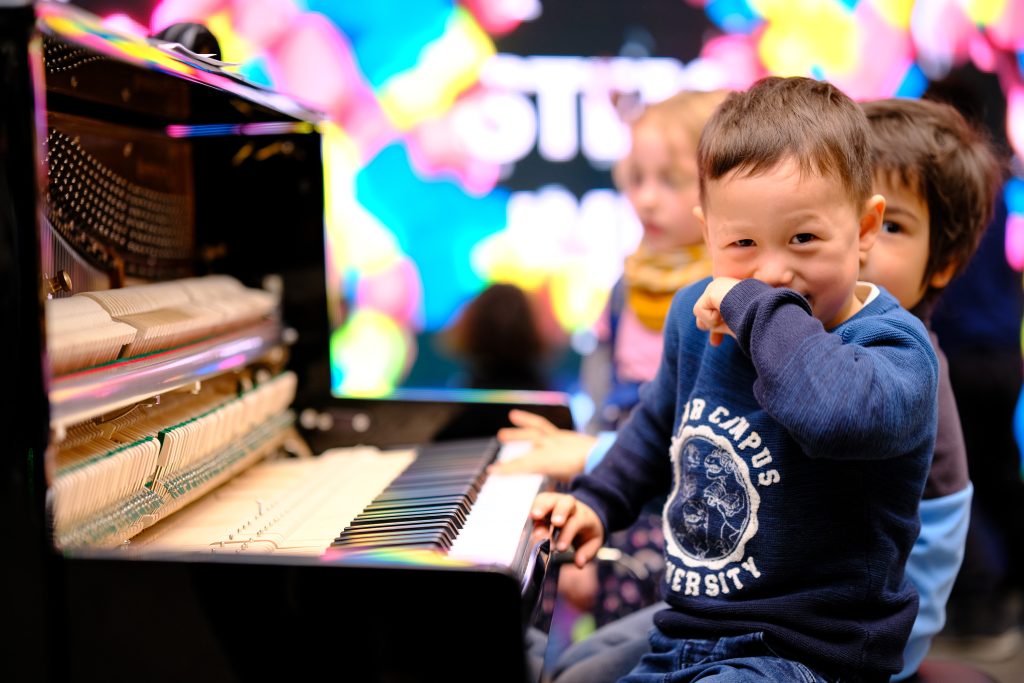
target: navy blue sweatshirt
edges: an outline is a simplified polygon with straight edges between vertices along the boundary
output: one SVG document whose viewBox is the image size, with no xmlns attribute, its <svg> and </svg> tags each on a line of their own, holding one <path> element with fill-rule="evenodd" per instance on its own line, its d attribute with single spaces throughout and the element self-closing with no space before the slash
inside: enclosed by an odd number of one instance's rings
<svg viewBox="0 0 1024 683">
<path fill-rule="evenodd" d="M 868 680 L 886 679 L 901 668 L 902 652 L 917 610 L 917 596 L 904 575 L 904 566 L 919 529 L 918 510 L 936 434 L 937 361 L 924 326 L 885 291 L 875 290 L 861 312 L 827 332 L 798 293 L 752 280 L 741 281 L 723 300 L 720 313 L 736 335 L 714 348 L 695 324 L 692 307 L 710 280 L 703 280 L 677 293 L 666 323 L 663 359 L 656 378 L 641 391 L 641 402 L 596 470 L 573 481 L 572 494 L 598 512 L 607 533 L 630 525 L 650 498 L 669 493 L 664 511 L 666 571 L 663 591 L 671 608 L 656 615 L 655 623 L 668 637 L 709 639 L 761 630 L 776 651 L 827 673 Z"/>
</svg>

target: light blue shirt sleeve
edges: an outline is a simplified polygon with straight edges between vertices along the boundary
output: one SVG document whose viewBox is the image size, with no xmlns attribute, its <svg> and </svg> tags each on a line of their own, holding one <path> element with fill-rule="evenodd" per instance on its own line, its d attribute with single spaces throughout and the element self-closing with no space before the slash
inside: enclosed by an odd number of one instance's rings
<svg viewBox="0 0 1024 683">
<path fill-rule="evenodd" d="M 908 558 L 906 575 L 919 593 L 919 611 L 904 651 L 904 669 L 892 677 L 891 681 L 901 681 L 913 675 L 929 650 L 932 639 L 942 628 L 945 622 L 945 607 L 963 559 L 973 491 L 973 485 L 969 483 L 965 489 L 944 497 L 922 500 L 920 504 L 921 530 Z"/>
<path fill-rule="evenodd" d="M 617 432 L 611 431 L 602 431 L 597 434 L 595 443 L 586 458 L 584 466 L 584 473 L 589 474 L 604 457 L 614 442 L 617 436 Z"/>
</svg>

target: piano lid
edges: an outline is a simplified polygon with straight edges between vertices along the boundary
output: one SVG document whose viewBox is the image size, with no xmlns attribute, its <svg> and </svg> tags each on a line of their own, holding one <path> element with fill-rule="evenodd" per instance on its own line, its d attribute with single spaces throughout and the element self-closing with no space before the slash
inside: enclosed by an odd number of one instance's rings
<svg viewBox="0 0 1024 683">
<path fill-rule="evenodd" d="M 231 65 L 191 52 L 179 45 L 155 38 L 146 38 L 104 26 L 98 17 L 71 5 L 43 2 L 36 4 L 37 27 L 43 37 L 48 109 L 68 109 L 65 98 L 119 111 L 130 118 L 144 117 L 157 124 L 169 124 L 167 133 L 174 137 L 231 133 L 272 133 L 305 132 L 325 118 L 322 113 L 243 78 L 229 70 Z M 225 130 L 232 124 L 250 126 L 250 130 Z M 281 124 L 291 124 L 293 129 L 282 129 Z"/>
</svg>

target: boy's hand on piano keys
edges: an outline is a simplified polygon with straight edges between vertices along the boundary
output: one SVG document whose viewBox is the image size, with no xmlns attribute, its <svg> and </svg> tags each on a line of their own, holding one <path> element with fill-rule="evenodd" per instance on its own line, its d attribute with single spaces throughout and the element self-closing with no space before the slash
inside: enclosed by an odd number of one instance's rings
<svg viewBox="0 0 1024 683">
<path fill-rule="evenodd" d="M 539 540 L 550 536 L 553 552 L 563 552 L 574 546 L 576 549 L 574 562 L 576 566 L 581 567 L 594 558 L 604 541 L 604 530 L 600 519 L 593 509 L 567 494 L 545 492 L 538 495 L 533 504 L 530 515 L 534 522 L 533 540 Z"/>
<path fill-rule="evenodd" d="M 514 427 L 500 429 L 497 435 L 500 442 L 529 441 L 534 447 L 522 457 L 495 463 L 489 467 L 489 472 L 504 474 L 535 473 L 545 474 L 560 481 L 568 481 L 583 471 L 587 456 L 596 442 L 596 437 L 569 430 L 559 429 L 544 417 L 521 410 L 512 410 L 508 416 Z"/>
</svg>

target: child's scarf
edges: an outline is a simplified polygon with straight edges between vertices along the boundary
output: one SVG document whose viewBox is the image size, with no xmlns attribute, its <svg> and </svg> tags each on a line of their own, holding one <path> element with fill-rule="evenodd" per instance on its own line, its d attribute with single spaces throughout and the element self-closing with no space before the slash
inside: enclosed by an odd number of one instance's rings
<svg viewBox="0 0 1024 683">
<path fill-rule="evenodd" d="M 681 288 L 711 274 L 711 264 L 704 244 L 663 252 L 653 252 L 642 246 L 625 259 L 624 276 L 627 304 L 644 326 L 652 330 L 661 330 L 675 292 Z"/>
</svg>

